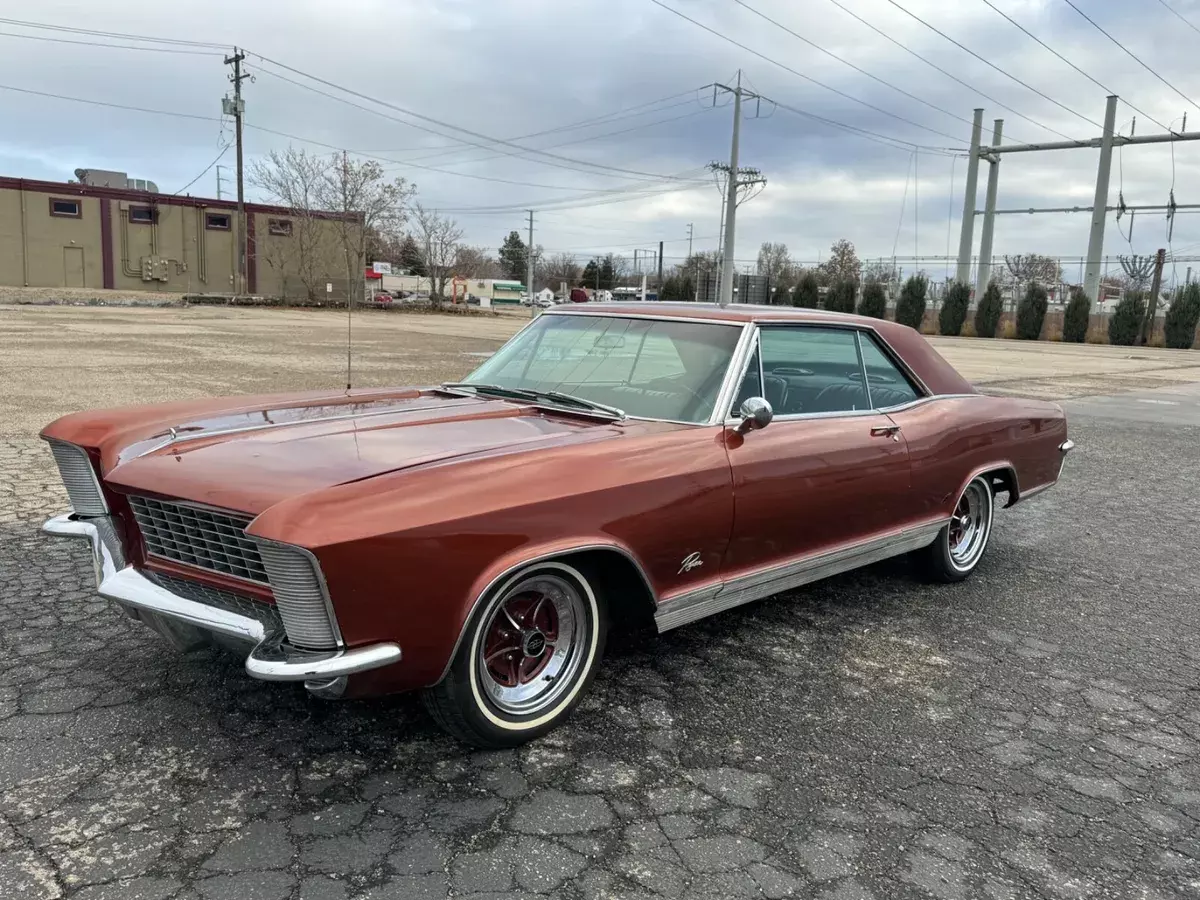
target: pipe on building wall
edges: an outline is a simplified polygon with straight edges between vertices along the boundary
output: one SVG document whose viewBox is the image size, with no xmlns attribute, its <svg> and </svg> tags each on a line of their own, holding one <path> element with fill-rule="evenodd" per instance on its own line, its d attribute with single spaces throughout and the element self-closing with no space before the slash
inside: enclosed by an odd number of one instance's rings
<svg viewBox="0 0 1200 900">
<path fill-rule="evenodd" d="M 128 277 L 141 278 L 142 274 L 141 270 L 135 270 L 130 268 L 129 261 L 129 238 L 128 231 L 129 225 L 127 209 L 120 209 L 121 252 L 122 272 Z"/>
<path fill-rule="evenodd" d="M 19 183 L 18 190 L 20 197 L 20 221 L 22 251 L 23 286 L 28 287 L 29 283 L 28 252 L 28 247 L 26 205 L 26 194 L 23 183 Z"/>
<path fill-rule="evenodd" d="M 195 215 L 195 225 L 197 249 L 197 272 L 199 281 L 207 285 L 206 228 L 202 227 L 205 223 L 206 209 L 198 206 L 194 207 Z"/>
</svg>

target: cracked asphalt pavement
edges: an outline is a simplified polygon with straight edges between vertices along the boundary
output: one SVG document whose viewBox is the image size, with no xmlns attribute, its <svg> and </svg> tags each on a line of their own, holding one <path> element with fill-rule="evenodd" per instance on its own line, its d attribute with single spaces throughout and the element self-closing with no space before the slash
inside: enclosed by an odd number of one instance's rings
<svg viewBox="0 0 1200 900">
<path fill-rule="evenodd" d="M 962 585 L 930 587 L 911 579 L 904 561 L 890 562 L 720 615 L 664 635 L 618 634 L 590 694 L 565 727 L 518 751 L 476 752 L 442 735 L 411 696 L 336 704 L 311 698 L 301 688 L 252 682 L 234 656 L 215 651 L 183 656 L 94 594 L 92 569 L 84 546 L 40 534 L 41 521 L 67 506 L 48 452 L 33 436 L 0 435 L 0 893 L 2 900 L 326 900 L 465 897 L 652 898 L 1165 898 L 1200 894 L 1200 395 L 1182 390 L 1066 403 L 1076 444 L 1058 488 L 998 515 L 991 545 L 977 573 Z"/>
</svg>

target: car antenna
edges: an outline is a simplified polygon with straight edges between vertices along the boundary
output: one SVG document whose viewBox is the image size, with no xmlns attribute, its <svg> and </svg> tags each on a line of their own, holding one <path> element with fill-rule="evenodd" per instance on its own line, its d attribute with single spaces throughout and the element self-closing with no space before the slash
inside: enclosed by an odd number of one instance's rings
<svg viewBox="0 0 1200 900">
<path fill-rule="evenodd" d="M 346 367 L 347 371 L 346 382 L 346 390 L 349 391 L 352 387 L 352 370 L 351 359 L 352 337 L 352 316 L 353 284 L 347 283 L 347 348 Z"/>
</svg>

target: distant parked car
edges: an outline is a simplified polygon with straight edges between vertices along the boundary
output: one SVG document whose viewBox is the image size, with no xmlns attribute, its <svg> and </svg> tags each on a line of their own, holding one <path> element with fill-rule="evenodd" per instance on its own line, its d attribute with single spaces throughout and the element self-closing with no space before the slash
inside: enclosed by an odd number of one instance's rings
<svg viewBox="0 0 1200 900">
<path fill-rule="evenodd" d="M 375 293 L 372 299 L 376 305 L 391 305 L 394 298 L 392 294 L 386 291 L 380 291 Z"/>
<path fill-rule="evenodd" d="M 587 291 L 581 288 L 576 288 L 571 290 L 569 297 L 570 302 L 577 303 L 584 302 L 588 302 L 589 298 Z"/>
</svg>

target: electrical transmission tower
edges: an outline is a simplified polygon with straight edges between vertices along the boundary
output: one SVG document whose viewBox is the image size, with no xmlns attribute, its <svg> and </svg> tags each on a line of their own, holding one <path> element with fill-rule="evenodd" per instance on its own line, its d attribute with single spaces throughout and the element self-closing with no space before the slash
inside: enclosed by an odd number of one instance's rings
<svg viewBox="0 0 1200 900">
<path fill-rule="evenodd" d="M 1139 136 L 1114 134 L 1118 96 L 1110 95 L 1107 100 L 1102 136 L 1088 140 L 1006 145 L 1002 143 L 1003 119 L 995 119 L 991 147 L 981 147 L 983 109 L 975 109 L 966 183 L 957 266 L 957 279 L 966 284 L 969 280 L 975 215 L 983 215 L 979 262 L 977 270 L 976 297 L 982 296 L 990 279 L 995 215 L 1070 212 L 1092 212 L 1091 225 L 1084 274 L 1084 291 L 1094 302 L 1098 301 L 1105 226 L 1108 211 L 1116 211 L 1119 215 L 1141 211 L 1165 211 L 1172 228 L 1176 210 L 1200 208 L 1200 204 L 1177 204 L 1172 190 L 1165 205 L 1127 205 L 1122 195 L 1117 206 L 1108 206 L 1108 199 L 1113 148 L 1128 145 L 1200 140 L 1200 132 L 1172 132 Z M 1004 154 L 1099 147 L 1100 153 L 1093 206 L 1013 209 L 996 209 L 1000 159 Z M 981 158 L 990 164 L 984 210 L 976 210 L 978 169 Z"/>
</svg>

